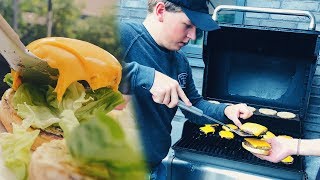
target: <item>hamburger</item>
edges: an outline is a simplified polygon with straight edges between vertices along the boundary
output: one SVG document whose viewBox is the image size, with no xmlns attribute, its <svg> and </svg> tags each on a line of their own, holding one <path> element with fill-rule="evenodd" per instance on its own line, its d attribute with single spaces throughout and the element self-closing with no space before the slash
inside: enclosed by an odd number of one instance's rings
<svg viewBox="0 0 320 180">
<path fill-rule="evenodd" d="M 26 167 L 28 167 L 30 158 L 28 153 L 30 149 L 35 150 L 43 144 L 55 140 L 61 140 L 69 136 L 75 127 L 84 122 L 90 121 L 95 118 L 98 111 L 103 114 L 107 113 L 123 102 L 122 94 L 117 90 L 121 79 L 121 73 L 122 67 L 116 58 L 108 52 L 90 43 L 74 39 L 58 37 L 51 37 L 37 40 L 28 45 L 27 49 L 40 58 L 47 62 L 50 67 L 59 71 L 58 75 L 50 77 L 47 83 L 37 84 L 31 81 L 25 81 L 23 77 L 17 72 L 13 71 L 9 74 L 7 74 L 4 80 L 11 88 L 6 91 L 2 97 L 0 107 L 0 120 L 8 133 L 2 133 L 0 136 L 0 142 L 2 153 L 6 166 L 10 169 L 17 175 L 18 179 L 22 179 L 26 178 Z"/>
<path fill-rule="evenodd" d="M 258 137 L 258 136 L 262 136 L 261 135 L 266 133 L 268 130 L 268 128 L 262 125 L 255 123 L 248 122 L 246 123 L 245 123 L 239 128 L 243 131 L 247 133 L 252 134 Z"/>
<path fill-rule="evenodd" d="M 86 112 L 92 115 L 94 108 L 102 108 L 107 112 L 123 101 L 121 95 L 117 90 L 121 79 L 121 66 L 117 59 L 106 51 L 92 44 L 80 40 L 58 37 L 51 37 L 37 40 L 28 45 L 27 49 L 40 58 L 46 61 L 51 68 L 57 69 L 59 73 L 57 77 L 52 77 L 52 80 L 56 83 L 54 88 L 48 84 L 32 84 L 32 82 L 24 82 L 23 77 L 20 77 L 18 72 L 12 71 L 4 80 L 12 87 L 4 93 L 0 107 L 0 120 L 8 132 L 13 132 L 13 123 L 18 124 L 30 125 L 29 130 L 39 129 L 40 132 L 32 147 L 33 150 L 43 143 L 55 139 L 63 139 L 63 131 L 61 127 L 61 117 L 66 117 L 70 114 L 80 121 L 87 118 Z M 85 87 L 77 81 L 84 81 L 89 85 Z M 106 106 L 102 105 L 104 102 L 108 102 Z M 73 113 L 68 113 L 69 109 Z"/>
<path fill-rule="evenodd" d="M 131 148 L 125 139 L 125 134 L 121 127 L 117 124 L 115 120 L 101 112 L 97 112 L 95 117 L 91 120 L 83 123 L 78 126 L 63 140 L 54 140 L 48 143 L 45 143 L 38 148 L 32 155 L 29 170 L 29 180 L 56 179 L 63 180 L 86 179 L 117 179 L 121 180 L 132 179 L 145 179 L 145 166 L 141 154 Z"/>
<path fill-rule="evenodd" d="M 270 144 L 263 140 L 254 138 L 245 138 L 243 142 L 242 143 L 242 147 L 247 150 L 251 152 L 251 153 L 263 155 L 268 155 L 270 154 L 271 146 Z"/>
</svg>

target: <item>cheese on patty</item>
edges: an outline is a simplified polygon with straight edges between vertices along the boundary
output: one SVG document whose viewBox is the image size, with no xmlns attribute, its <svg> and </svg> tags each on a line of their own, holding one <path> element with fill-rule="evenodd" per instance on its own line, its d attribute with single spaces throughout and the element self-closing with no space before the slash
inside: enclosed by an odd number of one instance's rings
<svg viewBox="0 0 320 180">
<path fill-rule="evenodd" d="M 201 132 L 205 133 L 207 135 L 209 133 L 214 133 L 215 132 L 215 128 L 210 125 L 206 125 L 204 126 L 199 128 Z"/>
<path fill-rule="evenodd" d="M 62 97 L 69 85 L 76 81 L 83 80 L 87 81 L 93 91 L 94 90 L 104 87 L 108 87 L 117 90 L 121 79 L 121 65 L 115 57 L 108 52 L 99 47 L 87 42 L 79 40 L 59 37 L 51 37 L 37 40 L 29 44 L 27 47 L 33 54 L 46 61 L 51 68 L 58 69 L 59 73 L 58 81 L 55 89 L 58 101 L 62 101 Z"/>
<path fill-rule="evenodd" d="M 256 136 L 259 136 L 264 133 L 268 130 L 265 126 L 255 123 L 248 122 L 244 124 L 239 128 L 243 131 L 251 134 L 252 134 Z"/>
<path fill-rule="evenodd" d="M 248 142 L 252 147 L 257 148 L 265 147 L 267 148 L 271 148 L 271 145 L 268 143 L 266 141 L 254 138 L 245 138 L 244 140 Z"/>
</svg>

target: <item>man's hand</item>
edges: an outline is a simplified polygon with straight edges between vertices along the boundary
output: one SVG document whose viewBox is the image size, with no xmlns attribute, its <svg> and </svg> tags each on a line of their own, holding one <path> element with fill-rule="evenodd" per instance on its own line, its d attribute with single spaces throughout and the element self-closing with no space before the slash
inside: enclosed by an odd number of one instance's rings
<svg viewBox="0 0 320 180">
<path fill-rule="evenodd" d="M 283 159 L 290 155 L 292 155 L 296 153 L 298 140 L 296 139 L 290 139 L 282 137 L 275 137 L 273 138 L 265 140 L 270 144 L 272 148 L 269 155 L 267 156 L 255 154 L 254 155 L 263 160 L 266 160 L 274 163 L 278 163 L 279 162 Z"/>
<path fill-rule="evenodd" d="M 122 95 L 124 99 L 124 102 L 121 104 L 120 104 L 113 109 L 117 110 L 121 110 L 125 109 L 127 105 L 131 98 L 131 96 L 129 95 Z"/>
<path fill-rule="evenodd" d="M 238 104 L 234 105 L 231 105 L 226 107 L 224 111 L 225 115 L 231 120 L 235 123 L 234 124 L 240 127 L 242 124 L 239 119 L 239 118 L 246 119 L 250 118 L 253 114 L 252 111 L 249 110 L 246 104 Z"/>
<path fill-rule="evenodd" d="M 160 104 L 164 104 L 170 108 L 174 107 L 178 104 L 179 96 L 183 102 L 188 106 L 192 105 L 177 81 L 157 71 L 155 71 L 155 76 L 153 85 L 150 90 L 151 94 L 153 95 L 152 97 L 155 102 Z"/>
</svg>

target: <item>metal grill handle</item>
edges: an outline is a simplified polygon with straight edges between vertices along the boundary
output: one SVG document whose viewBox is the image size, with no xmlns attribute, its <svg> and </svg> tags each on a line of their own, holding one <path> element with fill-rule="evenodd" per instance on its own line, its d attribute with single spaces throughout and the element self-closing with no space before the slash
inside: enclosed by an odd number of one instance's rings
<svg viewBox="0 0 320 180">
<path fill-rule="evenodd" d="M 268 8 L 250 7 L 241 6 L 225 5 L 219 5 L 221 6 L 217 6 L 214 10 L 212 17 L 213 20 L 217 21 L 217 18 L 218 14 L 221 10 L 234 11 L 250 12 L 263 13 L 279 14 L 286 15 L 305 16 L 309 18 L 310 20 L 309 26 L 309 30 L 315 30 L 316 26 L 315 22 L 315 18 L 313 14 L 311 12 L 307 11 L 298 10 L 280 9 Z"/>
</svg>

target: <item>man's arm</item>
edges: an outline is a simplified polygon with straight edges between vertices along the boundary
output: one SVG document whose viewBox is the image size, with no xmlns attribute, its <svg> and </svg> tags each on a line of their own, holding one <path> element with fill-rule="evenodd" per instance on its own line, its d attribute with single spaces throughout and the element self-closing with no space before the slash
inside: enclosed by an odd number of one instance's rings
<svg viewBox="0 0 320 180">
<path fill-rule="evenodd" d="M 179 85 L 177 81 L 159 72 L 154 70 L 154 68 L 147 67 L 139 64 L 135 62 L 129 63 L 123 63 L 122 80 L 120 86 L 120 91 L 125 94 L 132 94 L 136 86 L 142 87 L 147 90 L 152 94 L 153 99 L 156 103 L 163 104 L 171 108 L 175 107 L 178 103 L 179 97 L 189 106 L 192 106 L 189 100 Z"/>
</svg>

